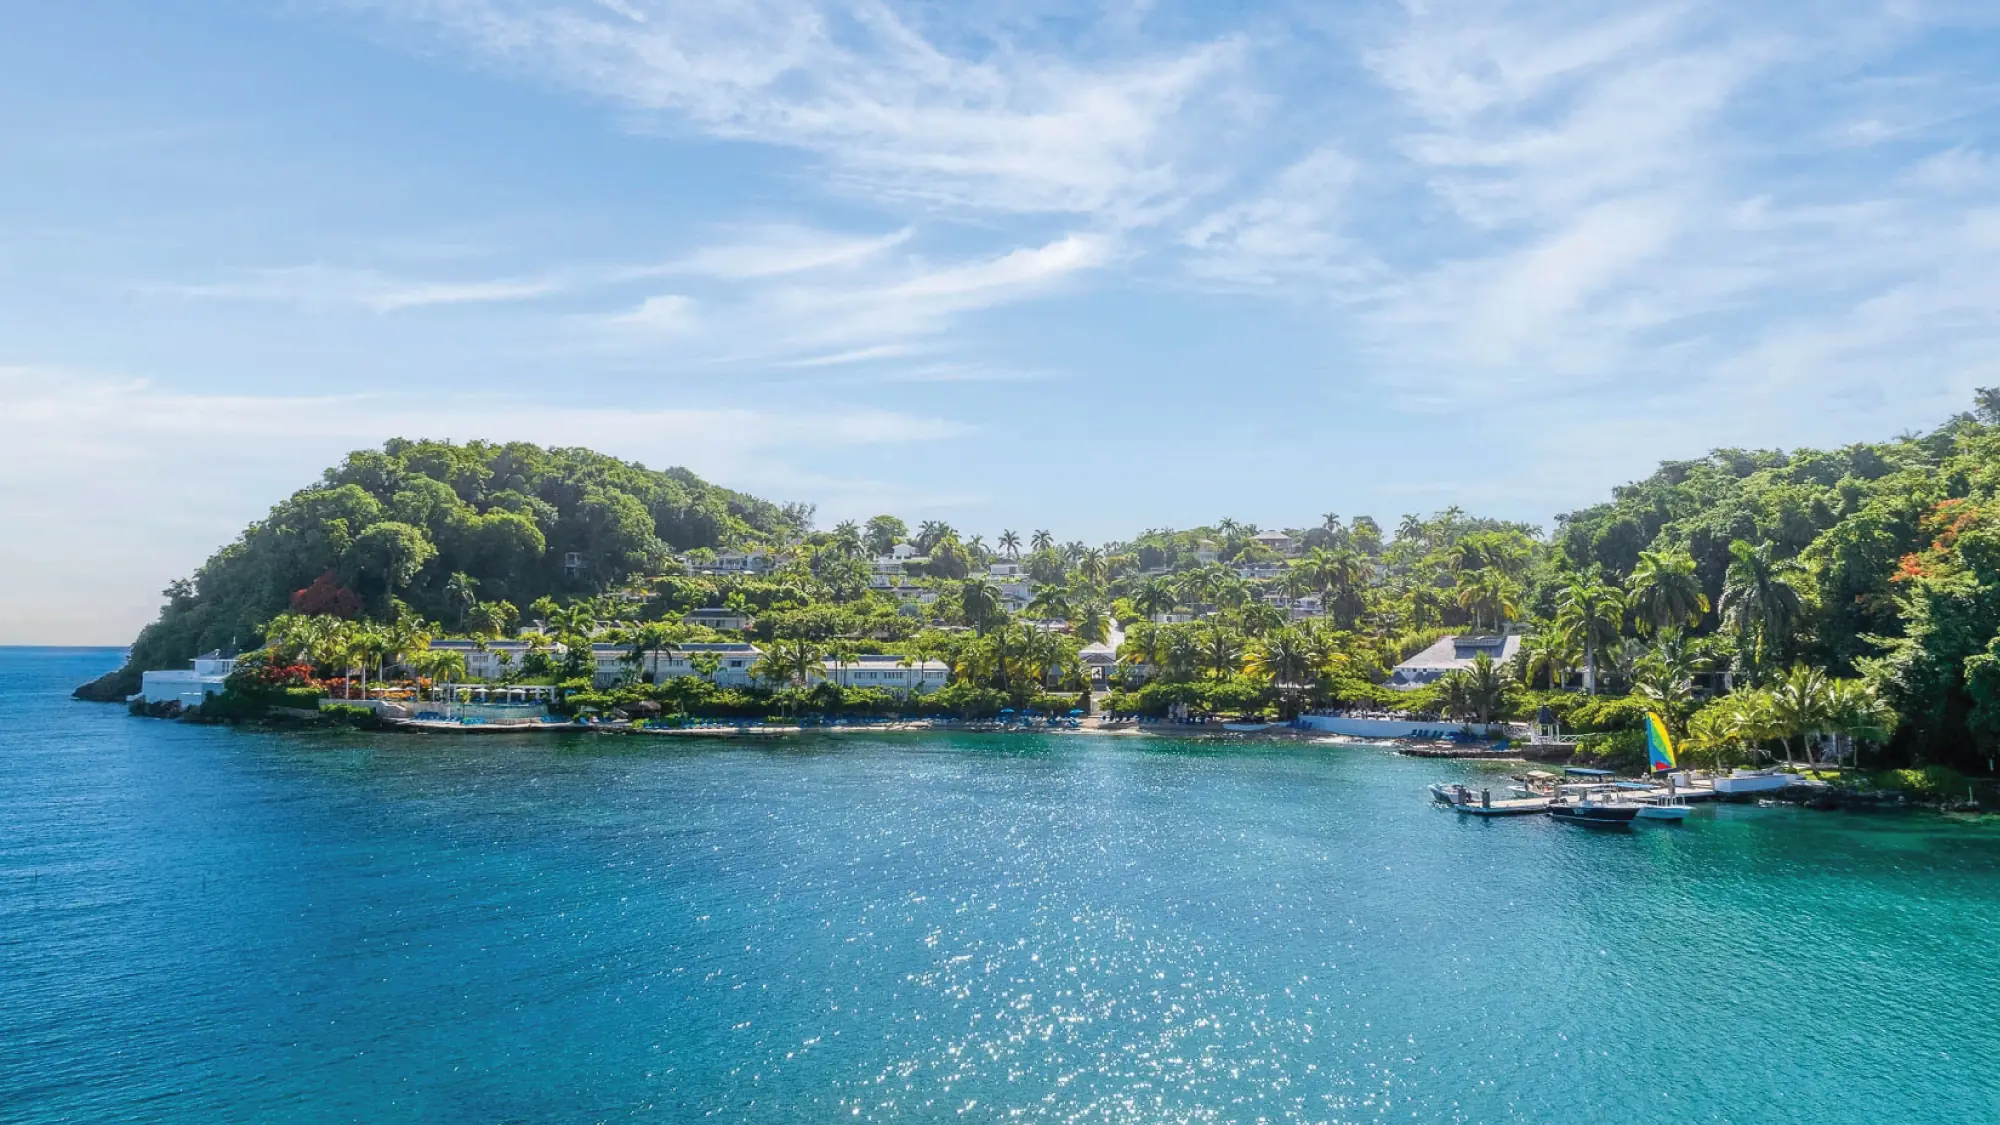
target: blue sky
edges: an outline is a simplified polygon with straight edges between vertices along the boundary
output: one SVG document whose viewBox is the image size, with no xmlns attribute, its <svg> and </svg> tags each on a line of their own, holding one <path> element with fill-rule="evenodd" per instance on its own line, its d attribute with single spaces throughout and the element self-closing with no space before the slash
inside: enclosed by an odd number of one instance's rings
<svg viewBox="0 0 2000 1125">
<path fill-rule="evenodd" d="M 1882 438 L 1958 410 L 2000 367 L 2000 8 L 1975 2 L 1677 3 L 816 3 L 809 0 L 24 0 L 0 44 L 0 518 L 0 641 L 120 642 L 154 612 L 158 590 L 345 451 L 397 434 L 582 444 L 778 498 L 817 501 L 825 521 L 889 510 L 985 533 L 1036 527 L 1091 541 L 1230 515 L 1269 526 L 1461 506 L 1540 523 L 1670 459 L 1721 445 L 1790 446 Z"/>
</svg>

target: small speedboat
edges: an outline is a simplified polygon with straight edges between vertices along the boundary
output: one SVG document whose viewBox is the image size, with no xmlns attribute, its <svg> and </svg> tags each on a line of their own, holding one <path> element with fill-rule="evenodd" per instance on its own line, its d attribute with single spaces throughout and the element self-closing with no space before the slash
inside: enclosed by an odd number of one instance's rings
<svg viewBox="0 0 2000 1125">
<path fill-rule="evenodd" d="M 1678 823 L 1685 820 L 1691 810 L 1683 798 L 1676 795 L 1662 794 L 1638 798 L 1637 820 L 1641 820 L 1668 823 Z"/>
<path fill-rule="evenodd" d="M 1548 809 L 1549 815 L 1558 820 L 1587 827 L 1608 828 L 1628 828 L 1637 816 L 1641 806 L 1632 803 L 1595 801 L 1586 797 L 1580 800 L 1555 802 Z"/>
</svg>

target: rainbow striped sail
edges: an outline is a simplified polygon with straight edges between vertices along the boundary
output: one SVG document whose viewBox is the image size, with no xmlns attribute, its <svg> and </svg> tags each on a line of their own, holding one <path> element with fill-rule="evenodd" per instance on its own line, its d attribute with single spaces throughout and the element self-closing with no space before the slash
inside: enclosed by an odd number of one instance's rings
<svg viewBox="0 0 2000 1125">
<path fill-rule="evenodd" d="M 1651 771 L 1656 772 L 1676 768 L 1676 756 L 1673 741 L 1667 728 L 1660 716 L 1652 712 L 1645 714 L 1647 742 Z"/>
</svg>

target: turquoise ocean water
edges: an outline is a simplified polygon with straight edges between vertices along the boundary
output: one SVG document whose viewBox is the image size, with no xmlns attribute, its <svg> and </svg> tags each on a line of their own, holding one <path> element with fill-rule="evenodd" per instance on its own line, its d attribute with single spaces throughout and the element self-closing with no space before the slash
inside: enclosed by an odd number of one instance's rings
<svg viewBox="0 0 2000 1125">
<path fill-rule="evenodd" d="M 66 699 L 68 689 L 116 662 L 117 653 L 11 649 L 0 662 L 0 1121 L 957 1121 L 990 1122 L 1590 1121 L 1985 1122 L 2000 1120 L 2000 828 L 1923 816 L 1869 817 L 1736 807 L 1700 812 L 1684 827 L 1605 836 L 1539 819 L 1485 824 L 1429 808 L 1423 783 L 1481 768 L 1414 762 L 1371 748 L 1206 748 L 1161 740 L 1099 737 L 831 736 L 759 748 L 571 736 L 467 742 L 358 735 L 276 735 L 153 722 Z"/>
</svg>

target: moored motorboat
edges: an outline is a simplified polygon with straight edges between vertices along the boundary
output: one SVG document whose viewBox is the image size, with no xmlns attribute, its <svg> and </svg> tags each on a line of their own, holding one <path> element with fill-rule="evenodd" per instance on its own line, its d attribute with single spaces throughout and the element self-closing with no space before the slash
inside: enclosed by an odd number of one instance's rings
<svg viewBox="0 0 2000 1125">
<path fill-rule="evenodd" d="M 1667 823 L 1678 823 L 1685 820 L 1691 810 L 1684 800 L 1677 796 L 1671 794 L 1639 798 L 1636 819 Z"/>
<path fill-rule="evenodd" d="M 1613 828 L 1629 827 L 1642 807 L 1637 804 L 1614 800 L 1599 800 L 1586 791 L 1582 796 L 1557 801 L 1549 806 L 1548 813 L 1555 819 L 1588 827 Z"/>
</svg>

